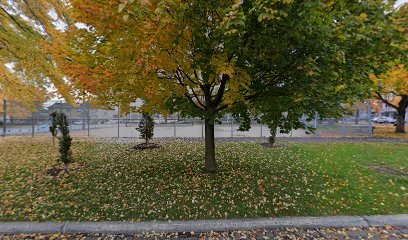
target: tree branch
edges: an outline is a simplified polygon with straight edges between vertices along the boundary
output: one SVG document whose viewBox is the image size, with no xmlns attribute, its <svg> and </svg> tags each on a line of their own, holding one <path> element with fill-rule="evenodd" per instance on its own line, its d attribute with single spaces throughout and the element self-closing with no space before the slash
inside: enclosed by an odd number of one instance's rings
<svg viewBox="0 0 408 240">
<path fill-rule="evenodd" d="M 197 104 L 193 99 L 187 92 L 184 94 L 187 99 L 197 107 L 201 109 L 201 110 L 205 110 L 205 105 L 202 103 L 201 102 L 198 97 L 194 90 L 191 88 L 193 94 L 196 99 L 197 99 L 198 105 Z M 187 86 L 183 83 L 181 73 L 179 70 L 176 70 L 175 74 L 176 78 L 181 86 L 183 86 L 188 92 L 188 90 Z"/>
<path fill-rule="evenodd" d="M 387 105 L 397 110 L 398 110 L 398 106 L 395 105 L 390 102 L 384 98 L 383 97 L 380 92 L 375 92 L 376 95 L 378 99 L 385 103 Z"/>
<path fill-rule="evenodd" d="M 215 106 L 217 106 L 221 103 L 223 95 L 224 95 L 226 84 L 229 79 L 230 79 L 230 76 L 226 74 L 223 74 L 222 76 L 221 83 L 216 95 L 214 102 Z"/>
</svg>

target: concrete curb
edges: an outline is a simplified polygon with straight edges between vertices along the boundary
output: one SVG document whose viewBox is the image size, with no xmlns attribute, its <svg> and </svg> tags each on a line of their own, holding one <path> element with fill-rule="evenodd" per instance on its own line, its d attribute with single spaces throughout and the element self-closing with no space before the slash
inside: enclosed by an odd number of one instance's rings
<svg viewBox="0 0 408 240">
<path fill-rule="evenodd" d="M 269 229 L 290 227 L 297 228 L 332 228 L 355 227 L 380 227 L 386 225 L 404 227 L 408 227 L 408 214 L 402 214 L 400 215 L 385 215 L 363 216 L 339 216 L 317 217 L 289 217 L 273 218 L 251 219 L 233 219 L 211 220 L 183 221 L 170 221 L 166 222 L 162 221 L 138 222 L 67 222 L 60 223 L 52 222 L 43 222 L 39 223 L 29 222 L 6 222 L 0 223 L 0 234 L 34 234 L 38 233 L 49 234 L 73 234 L 77 233 L 92 234 L 100 233 L 101 234 L 128 234 L 152 232 L 160 233 L 179 232 L 192 232 L 229 231 L 240 230 Z"/>
</svg>

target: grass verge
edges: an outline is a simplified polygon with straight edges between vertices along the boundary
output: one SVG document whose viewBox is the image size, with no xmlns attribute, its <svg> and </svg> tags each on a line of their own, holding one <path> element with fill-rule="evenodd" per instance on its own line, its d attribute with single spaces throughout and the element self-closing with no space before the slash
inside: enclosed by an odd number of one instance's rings
<svg viewBox="0 0 408 240">
<path fill-rule="evenodd" d="M 408 143 L 335 143 L 313 144 L 290 144 L 282 148 L 263 148 L 260 143 L 217 143 L 217 157 L 220 172 L 213 175 L 202 172 L 204 148 L 201 142 L 162 142 L 160 148 L 146 151 L 130 150 L 134 143 L 111 143 L 76 141 L 73 145 L 76 162 L 68 175 L 57 177 L 48 176 L 45 171 L 52 166 L 57 156 L 57 146 L 53 147 L 49 138 L 6 138 L 0 141 L 0 200 L 0 221 L 51 221 L 150 220 L 264 217 L 298 215 L 305 216 L 330 215 L 385 214 L 408 213 L 408 178 L 401 173 L 408 172 Z M 374 165 L 385 167 L 396 174 L 369 167 Z"/>
</svg>

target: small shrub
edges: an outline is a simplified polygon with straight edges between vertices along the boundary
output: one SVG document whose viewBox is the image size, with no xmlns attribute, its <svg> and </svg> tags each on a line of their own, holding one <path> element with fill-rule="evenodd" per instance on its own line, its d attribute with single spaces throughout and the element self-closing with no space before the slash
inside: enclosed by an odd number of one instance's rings
<svg viewBox="0 0 408 240">
<path fill-rule="evenodd" d="M 59 140 L 59 148 L 60 156 L 58 160 L 58 162 L 62 162 L 65 166 L 65 170 L 67 171 L 68 170 L 68 166 L 72 161 L 72 154 L 71 150 L 72 138 L 70 135 L 69 130 L 69 124 L 67 120 L 66 115 L 62 112 L 55 112 L 51 114 L 51 118 L 52 122 L 50 127 L 50 131 L 53 135 L 53 137 L 57 137 Z"/>
<path fill-rule="evenodd" d="M 154 131 L 154 123 L 153 119 L 150 114 L 146 113 L 143 113 L 141 121 L 139 122 L 139 126 L 140 127 L 136 128 L 140 133 L 140 138 L 145 140 L 145 143 L 148 143 L 151 138 L 153 137 Z"/>
<path fill-rule="evenodd" d="M 268 138 L 268 142 L 273 146 L 276 141 L 277 127 L 275 126 L 269 126 L 271 136 Z"/>
<path fill-rule="evenodd" d="M 51 125 L 49 127 L 49 131 L 50 131 L 52 135 L 53 147 L 55 144 L 55 139 L 57 136 L 58 131 L 57 118 L 58 113 L 56 112 L 54 112 L 50 114 L 51 120 Z"/>
</svg>

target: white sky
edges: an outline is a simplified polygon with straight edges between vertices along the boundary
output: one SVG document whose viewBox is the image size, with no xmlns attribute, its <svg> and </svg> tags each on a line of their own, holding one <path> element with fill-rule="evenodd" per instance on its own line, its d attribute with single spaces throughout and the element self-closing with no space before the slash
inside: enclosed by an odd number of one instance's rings
<svg viewBox="0 0 408 240">
<path fill-rule="evenodd" d="M 401 5 L 400 4 L 408 2 L 408 0 L 398 0 L 396 3 L 397 6 Z"/>
</svg>

